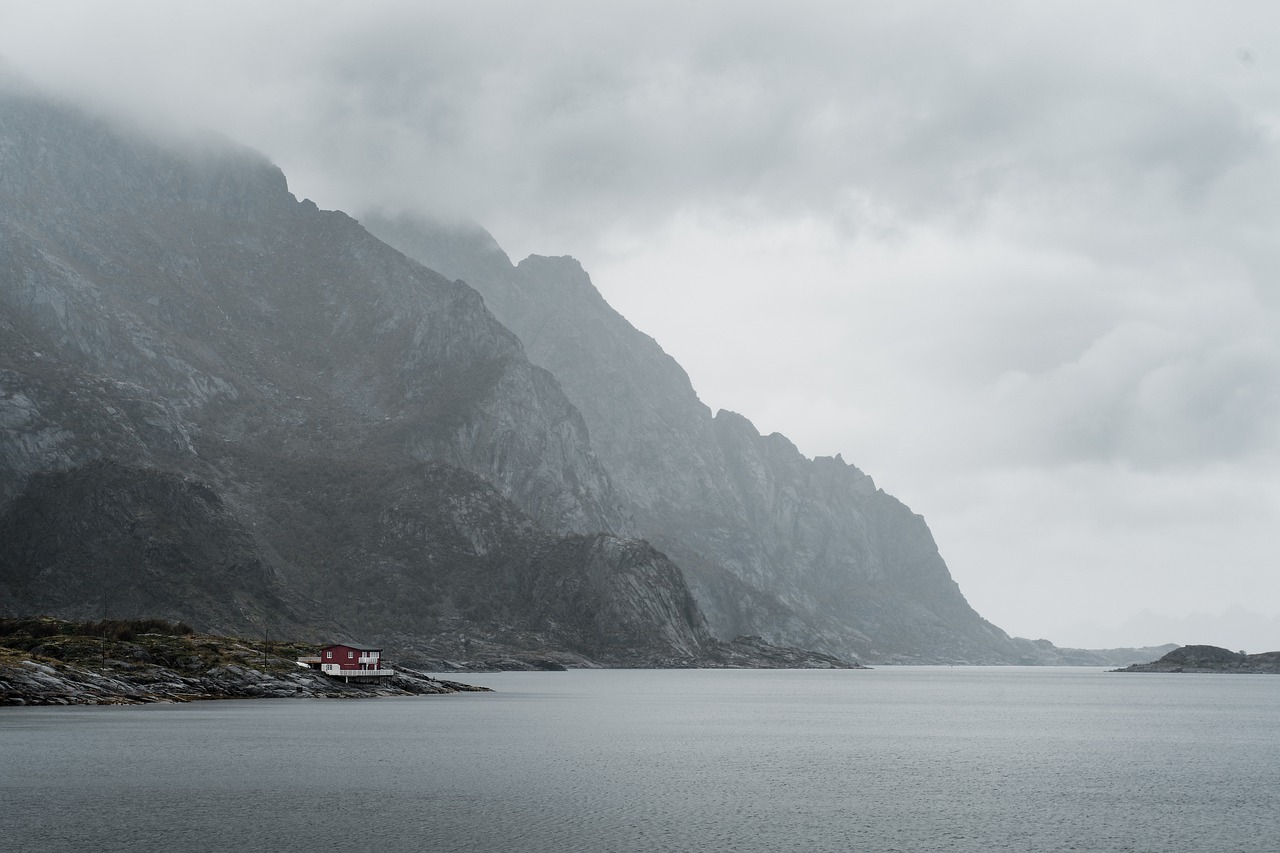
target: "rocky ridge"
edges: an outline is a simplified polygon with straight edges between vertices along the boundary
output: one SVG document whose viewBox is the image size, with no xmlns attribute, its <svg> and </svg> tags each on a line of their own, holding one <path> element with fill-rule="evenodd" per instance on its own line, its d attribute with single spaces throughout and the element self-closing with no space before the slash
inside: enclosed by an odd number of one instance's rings
<svg viewBox="0 0 1280 853">
<path fill-rule="evenodd" d="M 531 360 L 554 373 L 588 425 L 592 442 L 638 531 L 681 566 L 712 632 L 721 639 L 746 634 L 785 644 L 883 663 L 1110 663 L 1102 656 L 1010 636 L 973 611 L 950 574 L 925 521 L 840 456 L 807 458 L 782 434 L 762 435 L 745 416 L 722 410 L 714 414 L 699 399 L 685 371 L 659 345 L 611 308 L 573 258 L 531 256 L 514 265 L 489 234 L 477 225 L 438 222 L 410 216 L 365 215 L 369 230 L 415 259 L 477 288 L 497 317 L 520 337 Z"/>
</svg>

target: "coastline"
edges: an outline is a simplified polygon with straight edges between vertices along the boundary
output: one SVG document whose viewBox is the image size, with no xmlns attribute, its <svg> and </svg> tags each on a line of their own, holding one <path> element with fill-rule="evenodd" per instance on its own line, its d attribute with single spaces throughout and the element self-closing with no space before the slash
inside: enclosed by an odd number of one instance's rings
<svg viewBox="0 0 1280 853">
<path fill-rule="evenodd" d="M 215 667 L 197 676 L 160 667 L 146 667 L 130 672 L 116 668 L 100 671 L 61 663 L 29 660 L 0 665 L 0 707 L 95 705 L 125 705 L 229 699 L 273 698 L 362 698 L 442 694 L 465 692 L 489 692 L 487 688 L 433 678 L 419 672 L 399 669 L 387 684 L 344 684 L 315 672 L 272 673 L 233 664 Z"/>
<path fill-rule="evenodd" d="M 292 642 L 252 643 L 241 638 L 198 634 L 184 626 L 155 621 L 143 623 L 151 631 L 135 632 L 128 623 L 75 623 L 49 619 L 7 620 L 0 638 L 0 706 L 120 705 L 256 698 L 359 698 L 485 692 L 489 689 L 431 677 L 417 670 L 395 667 L 395 674 L 380 684 L 348 684 L 296 663 L 296 658 L 314 647 Z"/>
</svg>

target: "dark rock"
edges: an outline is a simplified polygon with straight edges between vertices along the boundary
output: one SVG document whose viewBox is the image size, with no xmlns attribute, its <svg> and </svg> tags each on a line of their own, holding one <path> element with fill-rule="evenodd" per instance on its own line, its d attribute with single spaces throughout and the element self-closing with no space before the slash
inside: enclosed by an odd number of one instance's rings
<svg viewBox="0 0 1280 853">
<path fill-rule="evenodd" d="M 1152 663 L 1136 664 L 1114 671 L 1123 672 L 1204 673 L 1257 673 L 1280 674 L 1280 651 L 1255 654 L 1246 654 L 1208 645 L 1192 645 L 1177 648 Z"/>
</svg>

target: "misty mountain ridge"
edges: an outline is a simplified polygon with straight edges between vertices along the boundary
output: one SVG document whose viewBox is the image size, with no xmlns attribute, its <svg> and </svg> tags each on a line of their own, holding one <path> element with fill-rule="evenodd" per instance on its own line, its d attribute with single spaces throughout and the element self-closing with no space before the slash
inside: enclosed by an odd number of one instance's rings
<svg viewBox="0 0 1280 853">
<path fill-rule="evenodd" d="M 0 612 L 86 618 L 153 616 L 187 621 L 201 629 L 245 633 L 264 628 L 394 643 L 433 661 L 552 658 L 573 665 L 837 665 L 835 658 L 775 649 L 770 643 L 885 661 L 1062 662 L 1065 654 L 1047 644 L 1012 639 L 973 613 L 947 572 L 924 522 L 839 458 L 807 460 L 782 436 L 761 437 L 744 417 L 702 407 L 680 366 L 609 308 L 573 259 L 532 257 L 515 266 L 481 230 L 417 229 L 439 247 L 428 265 L 400 254 L 348 216 L 294 198 L 281 171 L 262 156 L 216 140 L 180 147 L 13 88 L 0 94 L 0 569 Z M 732 646 L 739 634 L 765 638 Z"/>
<path fill-rule="evenodd" d="M 5 612 L 81 613 L 119 608 L 121 617 L 159 611 L 210 629 L 237 630 L 273 623 L 387 636 L 429 637 L 477 623 L 529 646 L 564 650 L 593 617 L 624 626 L 638 621 L 601 599 L 638 573 L 646 627 L 664 633 L 665 580 L 672 584 L 675 646 L 657 648 L 638 635 L 618 655 L 696 661 L 706 632 L 686 603 L 680 574 L 661 557 L 604 546 L 570 561 L 557 550 L 558 536 L 629 529 L 577 415 L 549 374 L 528 364 L 515 337 L 491 317 L 474 291 L 418 266 L 370 236 L 348 217 L 293 198 L 278 168 L 239 149 L 181 151 L 137 138 L 70 108 L 10 95 L 0 110 L 0 267 L 3 271 L 0 492 L 7 528 L 1 564 Z M 263 573 L 277 580 L 278 600 L 249 595 L 240 609 L 204 607 L 198 596 L 175 594 L 160 602 L 146 575 L 170 569 L 190 584 L 212 569 L 197 542 L 229 540 L 241 543 L 224 588 L 251 587 Z M 543 581 L 563 590 L 588 613 L 570 626 L 530 607 Z M 217 497 L 218 511 L 180 513 L 171 496 L 188 494 L 172 478 L 195 481 Z M 623 562 L 598 582 L 570 589 L 559 572 Z M 433 501 L 407 523 L 413 501 Z M 519 612 L 505 613 L 503 588 Z M 65 525 L 38 525 L 62 512 Z M 170 554 L 138 566 L 139 555 Z"/>
<path fill-rule="evenodd" d="M 923 519 L 875 486 L 873 479 L 838 456 L 807 459 L 781 434 L 763 436 L 741 415 L 724 410 L 714 414 L 700 401 L 684 369 L 648 337 L 610 307 L 573 258 L 531 256 L 514 265 L 485 229 L 475 224 L 442 223 L 420 217 L 367 214 L 361 220 L 375 234 L 422 263 L 477 287 L 496 316 L 520 337 L 531 360 L 551 371 L 587 422 L 593 446 L 635 519 L 637 530 L 680 564 L 713 632 L 722 637 L 756 633 L 772 641 L 877 661 L 1038 662 L 1055 659 L 1052 647 L 1012 638 L 974 613 L 951 578 Z"/>
</svg>

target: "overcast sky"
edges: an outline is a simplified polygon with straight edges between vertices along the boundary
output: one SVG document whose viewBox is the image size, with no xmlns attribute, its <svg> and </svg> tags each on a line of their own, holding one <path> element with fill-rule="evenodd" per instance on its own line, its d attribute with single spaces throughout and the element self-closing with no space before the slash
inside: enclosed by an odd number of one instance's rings
<svg viewBox="0 0 1280 853">
<path fill-rule="evenodd" d="M 72 3 L 0 1 L 0 55 L 36 83 L 150 116 L 206 125 L 266 153 L 285 170 L 295 194 L 354 213 L 377 206 L 476 218 L 517 259 L 531 253 L 579 257 L 608 301 L 685 365 L 705 403 L 746 414 L 762 432 L 782 431 L 808 455 L 841 454 L 926 518 L 960 587 L 979 612 L 1013 634 L 1082 646 L 1205 642 L 1257 651 L 1280 646 L 1280 8 L 1273 3 L 855 3 L 647 2 Z"/>
</svg>

